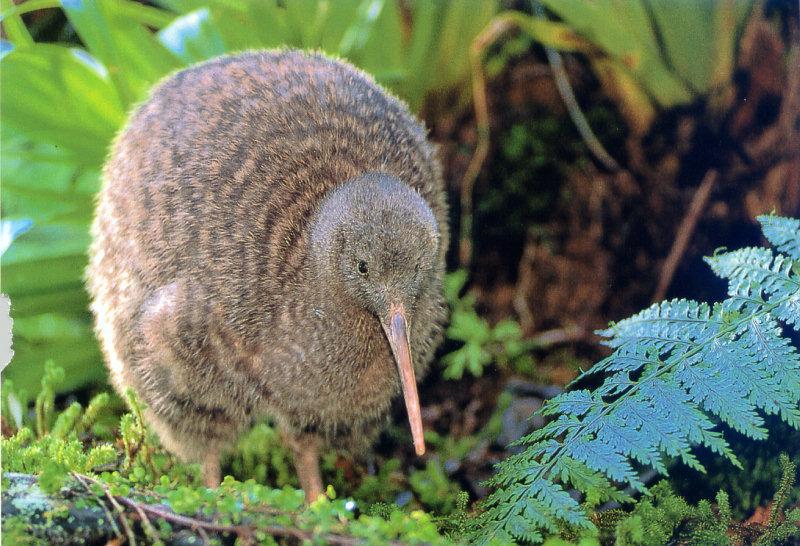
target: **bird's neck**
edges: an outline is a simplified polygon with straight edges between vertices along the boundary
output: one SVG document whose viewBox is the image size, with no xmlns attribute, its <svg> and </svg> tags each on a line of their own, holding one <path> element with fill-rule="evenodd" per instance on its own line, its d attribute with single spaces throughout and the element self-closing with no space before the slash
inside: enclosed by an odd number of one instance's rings
<svg viewBox="0 0 800 546">
<path fill-rule="evenodd" d="M 315 282 L 313 292 L 309 294 L 309 301 L 313 301 L 313 307 L 310 312 L 314 315 L 312 319 L 322 327 L 315 330 L 326 338 L 318 340 L 327 346 L 328 350 L 341 353 L 348 356 L 341 361 L 355 362 L 367 362 L 370 352 L 376 348 L 362 342 L 376 336 L 380 339 L 383 335 L 378 318 L 353 300 L 344 289 L 330 282 Z"/>
</svg>

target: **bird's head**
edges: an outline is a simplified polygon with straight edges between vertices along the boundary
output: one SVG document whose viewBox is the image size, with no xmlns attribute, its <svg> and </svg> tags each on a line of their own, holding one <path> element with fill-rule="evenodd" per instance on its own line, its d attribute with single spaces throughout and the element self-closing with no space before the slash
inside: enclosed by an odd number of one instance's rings
<svg viewBox="0 0 800 546">
<path fill-rule="evenodd" d="M 413 320 L 418 299 L 434 279 L 440 244 L 439 227 L 432 211 L 426 202 L 416 191 L 392 176 L 374 172 L 351 180 L 334 190 L 323 200 L 314 225 L 311 238 L 312 261 L 318 281 L 338 289 L 355 304 L 368 311 L 380 322 L 391 347 L 398 369 L 416 452 L 421 455 L 425 451 L 419 403 L 410 348 L 409 325 Z"/>
</svg>

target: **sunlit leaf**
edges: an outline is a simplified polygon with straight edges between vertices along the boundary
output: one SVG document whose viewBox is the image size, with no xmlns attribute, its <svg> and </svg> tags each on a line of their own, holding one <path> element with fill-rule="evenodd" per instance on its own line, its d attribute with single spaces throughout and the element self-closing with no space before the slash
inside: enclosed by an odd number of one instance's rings
<svg viewBox="0 0 800 546">
<path fill-rule="evenodd" d="M 64 11 L 80 37 L 94 56 L 103 63 L 117 87 L 124 102 L 128 105 L 144 98 L 150 86 L 163 76 L 180 65 L 179 61 L 158 41 L 150 30 L 128 17 L 117 8 L 115 0 L 62 0 Z"/>
<path fill-rule="evenodd" d="M 14 50 L 5 56 L 0 63 L 4 80 L 13 84 L 0 86 L 0 103 L 3 113 L 2 121 L 5 130 L 17 131 L 33 141 L 50 143 L 87 163 L 102 164 L 109 143 L 125 116 L 120 99 L 106 72 L 84 53 L 58 45 L 38 44 L 32 48 Z"/>
<path fill-rule="evenodd" d="M 216 24 L 209 10 L 204 8 L 189 13 L 176 19 L 167 27 L 158 32 L 158 40 L 177 57 L 187 64 L 209 59 L 224 53 L 225 49 L 222 37 Z"/>
<path fill-rule="evenodd" d="M 12 220 L 5 219 L 0 221 L 0 255 L 4 254 L 16 237 L 28 230 L 32 226 L 32 221 L 28 219 Z"/>
</svg>

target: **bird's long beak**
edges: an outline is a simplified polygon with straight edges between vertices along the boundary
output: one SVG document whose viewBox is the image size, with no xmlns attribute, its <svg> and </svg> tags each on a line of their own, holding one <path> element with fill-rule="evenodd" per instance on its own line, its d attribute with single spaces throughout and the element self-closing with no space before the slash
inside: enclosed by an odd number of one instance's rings
<svg viewBox="0 0 800 546">
<path fill-rule="evenodd" d="M 425 451 L 420 405 L 410 349 L 408 330 L 404 306 L 400 304 L 390 306 L 388 321 L 381 321 L 391 347 L 398 369 L 401 381 L 403 394 L 410 424 L 416 455 L 423 455 Z"/>
</svg>

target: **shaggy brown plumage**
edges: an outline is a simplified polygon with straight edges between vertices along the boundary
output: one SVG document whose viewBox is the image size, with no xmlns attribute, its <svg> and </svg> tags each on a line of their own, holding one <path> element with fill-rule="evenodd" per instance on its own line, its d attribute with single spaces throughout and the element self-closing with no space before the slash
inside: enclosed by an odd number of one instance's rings
<svg viewBox="0 0 800 546">
<path fill-rule="evenodd" d="M 175 73 L 157 86 L 117 139 L 105 170 L 93 232 L 88 279 L 97 329 L 116 389 L 133 388 L 148 407 L 146 417 L 167 448 L 186 460 L 202 462 L 207 483 L 219 482 L 219 453 L 259 416 L 274 416 L 294 452 L 301 483 L 311 498 L 321 491 L 316 451 L 324 441 L 339 447 L 363 446 L 372 440 L 400 387 L 407 340 L 417 378 L 425 372 L 440 338 L 445 315 L 441 287 L 448 236 L 447 215 L 440 170 L 424 130 L 403 105 L 356 68 L 318 54 L 282 51 L 249 53 L 221 58 Z M 413 427 L 416 386 L 403 385 Z M 418 452 L 422 451 L 420 424 L 414 435 Z"/>
</svg>

